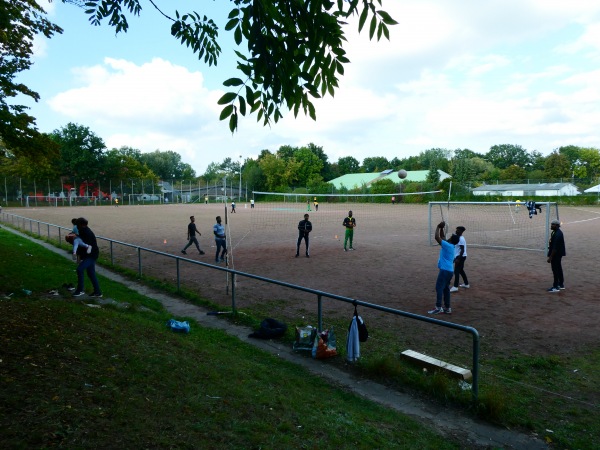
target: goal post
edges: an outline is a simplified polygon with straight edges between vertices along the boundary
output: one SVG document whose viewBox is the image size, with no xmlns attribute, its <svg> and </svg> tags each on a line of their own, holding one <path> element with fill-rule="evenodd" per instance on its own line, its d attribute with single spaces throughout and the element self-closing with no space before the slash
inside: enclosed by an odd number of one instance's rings
<svg viewBox="0 0 600 450">
<path fill-rule="evenodd" d="M 556 202 L 525 202 L 517 201 L 495 202 L 429 202 L 429 245 L 435 245 L 434 232 L 437 225 L 443 219 L 447 225 L 447 234 L 453 233 L 456 227 L 463 225 L 466 229 L 466 238 L 469 246 L 478 247 L 542 251 L 546 250 L 550 234 L 550 224 L 552 220 L 559 219 L 558 206 Z"/>
<path fill-rule="evenodd" d="M 39 196 L 26 196 L 25 199 L 26 203 L 26 207 L 30 207 L 47 206 L 57 207 L 58 203 L 59 197 L 38 195 Z"/>
</svg>

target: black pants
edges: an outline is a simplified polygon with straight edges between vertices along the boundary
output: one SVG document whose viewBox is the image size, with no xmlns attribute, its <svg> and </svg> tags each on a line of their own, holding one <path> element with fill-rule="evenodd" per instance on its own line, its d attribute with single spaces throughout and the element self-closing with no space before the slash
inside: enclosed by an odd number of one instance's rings
<svg viewBox="0 0 600 450">
<path fill-rule="evenodd" d="M 553 274 L 554 279 L 553 283 L 553 287 L 557 288 L 560 286 L 564 286 L 564 279 L 562 267 L 562 256 L 555 256 L 551 260 L 551 267 Z"/>
<path fill-rule="evenodd" d="M 310 234 L 301 232 L 299 235 L 297 242 L 297 251 L 296 256 L 298 256 L 299 255 L 300 247 L 302 239 L 304 239 L 306 244 L 306 254 L 308 257 L 309 253 L 309 235 Z"/>
<path fill-rule="evenodd" d="M 468 281 L 467 276 L 464 270 L 464 265 L 467 257 L 465 256 L 463 257 L 459 256 L 455 258 L 454 265 L 454 287 L 459 287 L 459 281 L 461 275 L 465 285 L 469 285 Z"/>
</svg>

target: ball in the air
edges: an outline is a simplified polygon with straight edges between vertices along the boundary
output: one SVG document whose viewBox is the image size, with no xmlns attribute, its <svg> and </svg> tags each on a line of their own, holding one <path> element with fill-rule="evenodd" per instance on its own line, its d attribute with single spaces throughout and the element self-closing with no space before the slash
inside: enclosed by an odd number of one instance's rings
<svg viewBox="0 0 600 450">
<path fill-rule="evenodd" d="M 398 177 L 402 179 L 406 178 L 407 174 L 406 170 L 402 169 L 400 170 L 399 170 L 397 174 L 398 174 Z"/>
</svg>

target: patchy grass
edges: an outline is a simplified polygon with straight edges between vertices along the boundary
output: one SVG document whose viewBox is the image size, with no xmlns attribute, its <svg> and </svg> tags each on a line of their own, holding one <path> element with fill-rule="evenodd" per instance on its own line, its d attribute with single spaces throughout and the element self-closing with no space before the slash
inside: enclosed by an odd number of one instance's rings
<svg viewBox="0 0 600 450">
<path fill-rule="evenodd" d="M 460 448 L 461 444 L 440 436 L 412 419 L 334 387 L 299 367 L 245 344 L 221 331 L 194 326 L 189 335 L 174 334 L 164 326 L 169 317 L 158 303 L 100 276 L 101 287 L 113 298 L 130 303 L 132 308 L 96 308 L 71 297 L 61 286 L 59 296 L 47 295 L 47 290 L 74 280 L 74 264 L 35 244 L 0 230 L 0 290 L 0 339 L 3 343 L 0 365 L 0 442 L 7 448 L 289 448 Z"/>
</svg>

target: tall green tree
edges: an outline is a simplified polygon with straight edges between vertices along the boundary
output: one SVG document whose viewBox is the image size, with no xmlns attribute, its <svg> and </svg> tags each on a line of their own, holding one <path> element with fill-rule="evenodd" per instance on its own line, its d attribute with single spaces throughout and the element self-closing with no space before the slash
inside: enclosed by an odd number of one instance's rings
<svg viewBox="0 0 600 450">
<path fill-rule="evenodd" d="M 513 165 L 516 165 L 520 167 L 525 168 L 532 163 L 531 155 L 519 145 L 505 144 L 492 146 L 485 156 L 487 160 L 491 162 L 496 167 L 500 169 L 505 169 Z"/>
<path fill-rule="evenodd" d="M 360 169 L 360 162 L 355 158 L 351 156 L 347 156 L 339 158 L 337 163 L 340 176 L 345 174 L 358 173 Z"/>
<path fill-rule="evenodd" d="M 312 184 L 317 183 L 323 179 L 321 173 L 323 166 L 323 162 L 309 147 L 301 147 L 295 151 L 293 159 L 298 163 L 297 181 L 299 186 L 306 186 L 310 180 Z"/>
<path fill-rule="evenodd" d="M 420 153 L 418 157 L 420 161 L 420 164 L 423 169 L 430 169 L 434 166 L 436 170 L 439 169 L 449 173 L 450 167 L 450 160 L 452 152 L 449 150 L 442 148 L 433 148 L 424 151 Z"/>
<path fill-rule="evenodd" d="M 228 119 L 231 132 L 237 130 L 239 115 L 256 113 L 257 119 L 266 125 L 281 118 L 283 109 L 289 109 L 296 117 L 300 110 L 316 120 L 315 108 L 311 99 L 334 94 L 338 86 L 338 76 L 344 75 L 344 65 L 349 63 L 344 46 L 346 39 L 344 30 L 350 16 L 359 15 L 358 31 L 368 25 L 370 39 L 389 38 L 388 26 L 398 23 L 380 8 L 381 0 L 305 0 L 301 1 L 279 0 L 264 1 L 248 0 L 230 0 L 232 4 L 224 31 L 233 33 L 236 49 L 238 76 L 225 80 L 223 85 L 231 89 L 218 100 L 223 107 L 220 116 L 221 121 Z M 208 65 L 216 65 L 221 52 L 219 41 L 219 30 L 215 22 L 204 13 L 175 11 L 169 14 L 159 7 L 157 0 L 150 3 L 170 22 L 170 34 L 189 48 Z M 105 19 L 118 32 L 126 32 L 129 27 L 128 15 L 139 16 L 143 10 L 139 0 L 62 0 L 84 6 L 92 24 L 98 25 Z"/>
<path fill-rule="evenodd" d="M 104 153 L 106 147 L 103 140 L 87 127 L 73 123 L 69 123 L 60 129 L 55 130 L 51 133 L 50 138 L 59 145 L 60 153 L 59 165 L 58 169 L 61 176 L 74 177 L 91 181 L 98 179 L 99 172 L 102 170 Z"/>
<path fill-rule="evenodd" d="M 514 183 L 518 183 L 522 181 L 527 178 L 527 173 L 525 169 L 516 165 L 512 165 L 502 170 L 500 174 L 500 180 L 508 181 L 512 181 Z"/>
<path fill-rule="evenodd" d="M 390 162 L 384 157 L 368 157 L 363 160 L 362 167 L 362 171 L 366 173 L 371 173 L 385 170 L 390 168 L 391 166 Z"/>
<path fill-rule="evenodd" d="M 156 150 L 153 152 L 140 154 L 140 160 L 150 168 L 159 178 L 164 180 L 177 179 L 186 179 L 195 178 L 196 176 L 195 172 L 189 164 L 182 162 L 181 155 L 173 151 L 164 151 Z"/>
<path fill-rule="evenodd" d="M 39 94 L 24 84 L 16 82 L 15 78 L 20 73 L 29 69 L 32 63 L 34 37 L 42 35 L 49 39 L 56 33 L 62 33 L 62 29 L 46 19 L 46 13 L 35 0 L 12 0 L 10 1 L 0 1 L 0 138 L 4 144 L 0 149 L 5 157 L 19 157 L 23 155 L 32 158 L 55 158 L 59 150 L 49 141 L 47 136 L 39 133 L 36 126 L 35 119 L 26 112 L 29 108 L 19 104 L 18 96 L 29 97 L 37 102 L 40 98 Z"/>
<path fill-rule="evenodd" d="M 544 173 L 545 177 L 551 179 L 568 178 L 572 175 L 570 163 L 568 159 L 565 155 L 555 151 L 546 158 Z"/>
</svg>

